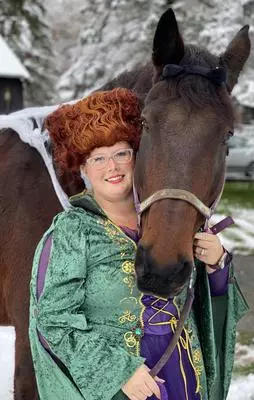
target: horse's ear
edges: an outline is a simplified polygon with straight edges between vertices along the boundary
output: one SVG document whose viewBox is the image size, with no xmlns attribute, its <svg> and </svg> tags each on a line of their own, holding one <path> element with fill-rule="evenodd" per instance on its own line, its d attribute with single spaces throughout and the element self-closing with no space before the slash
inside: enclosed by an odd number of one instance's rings
<svg viewBox="0 0 254 400">
<path fill-rule="evenodd" d="M 228 46 L 224 54 L 221 55 L 222 64 L 226 65 L 228 70 L 227 87 L 228 91 L 231 92 L 237 81 L 241 71 L 245 64 L 248 58 L 250 53 L 251 45 L 248 32 L 249 30 L 249 25 L 245 25 L 235 36 Z"/>
<path fill-rule="evenodd" d="M 153 50 L 152 59 L 155 70 L 155 75 L 154 80 L 156 80 L 156 77 L 160 76 L 165 65 L 171 63 L 178 64 L 184 55 L 184 45 L 183 40 L 180 34 L 177 22 L 173 10 L 170 8 L 162 15 L 158 23 L 155 34 L 153 42 Z"/>
</svg>

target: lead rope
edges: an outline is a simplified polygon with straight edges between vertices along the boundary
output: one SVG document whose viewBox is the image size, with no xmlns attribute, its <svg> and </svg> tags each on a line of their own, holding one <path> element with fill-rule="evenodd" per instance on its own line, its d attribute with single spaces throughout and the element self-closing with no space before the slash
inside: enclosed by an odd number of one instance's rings
<svg viewBox="0 0 254 400">
<path fill-rule="evenodd" d="M 158 375 L 158 374 L 165 365 L 171 356 L 178 342 L 184 328 L 184 324 L 188 317 L 193 303 L 194 297 L 194 269 L 192 269 L 186 298 L 175 333 L 170 343 L 166 349 L 162 356 L 152 369 L 150 370 L 150 374 L 153 378 Z M 216 234 L 220 232 L 226 228 L 234 223 L 233 219 L 231 217 L 227 217 L 222 220 L 218 223 L 212 227 L 209 227 L 209 222 L 210 218 L 206 218 L 204 226 L 204 231 L 209 233 Z M 133 182 L 133 195 L 135 208 L 138 216 L 138 229 L 140 230 L 141 215 L 141 211 L 140 203 L 136 189 Z M 224 189 L 225 179 L 224 177 L 222 188 L 217 198 L 214 202 L 211 207 L 211 216 L 212 216 L 221 198 Z M 161 400 L 168 400 L 167 391 L 164 384 L 159 382 L 158 385 L 160 389 Z"/>
</svg>

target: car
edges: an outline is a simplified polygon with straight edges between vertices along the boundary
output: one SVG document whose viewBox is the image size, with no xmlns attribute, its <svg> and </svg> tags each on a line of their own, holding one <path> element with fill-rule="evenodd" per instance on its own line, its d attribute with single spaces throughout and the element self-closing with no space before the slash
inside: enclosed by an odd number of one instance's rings
<svg viewBox="0 0 254 400">
<path fill-rule="evenodd" d="M 247 180 L 254 181 L 254 143 L 253 139 L 245 136 L 233 136 L 229 142 L 229 154 L 227 158 L 226 165 L 227 166 L 226 173 L 226 180 Z"/>
</svg>

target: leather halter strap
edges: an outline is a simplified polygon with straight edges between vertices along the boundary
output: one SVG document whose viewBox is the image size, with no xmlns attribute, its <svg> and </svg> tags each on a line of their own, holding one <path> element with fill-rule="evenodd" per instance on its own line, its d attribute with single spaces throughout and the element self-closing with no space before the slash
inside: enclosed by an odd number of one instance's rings
<svg viewBox="0 0 254 400">
<path fill-rule="evenodd" d="M 153 204 L 159 200 L 168 199 L 173 199 L 182 200 L 189 203 L 195 207 L 198 211 L 208 219 L 212 216 L 212 210 L 208 207 L 192 193 L 188 191 L 181 189 L 163 189 L 156 192 L 150 196 L 140 204 L 140 209 L 139 211 L 141 214 L 146 210 Z"/>
</svg>

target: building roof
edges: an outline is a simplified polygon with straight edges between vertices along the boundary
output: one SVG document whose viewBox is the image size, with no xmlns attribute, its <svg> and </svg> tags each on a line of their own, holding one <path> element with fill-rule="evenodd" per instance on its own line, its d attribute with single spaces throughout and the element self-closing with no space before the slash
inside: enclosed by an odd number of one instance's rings
<svg viewBox="0 0 254 400">
<path fill-rule="evenodd" d="M 25 79 L 29 79 L 29 74 L 26 68 L 24 67 L 19 59 L 10 48 L 5 41 L 1 35 L 0 38 L 0 60 L 1 58 L 0 67 L 0 77 L 17 78 Z"/>
</svg>

